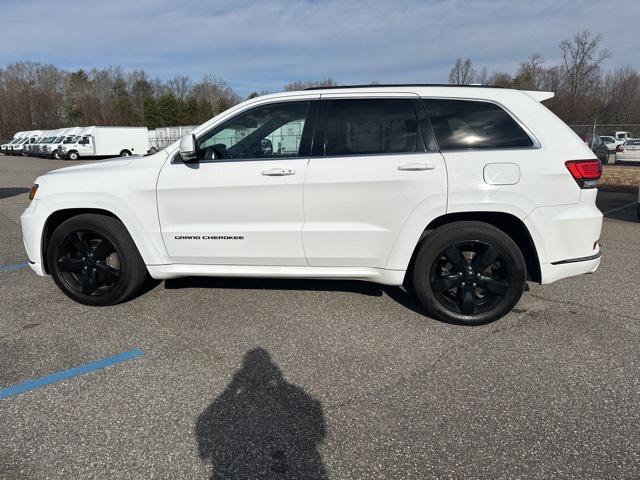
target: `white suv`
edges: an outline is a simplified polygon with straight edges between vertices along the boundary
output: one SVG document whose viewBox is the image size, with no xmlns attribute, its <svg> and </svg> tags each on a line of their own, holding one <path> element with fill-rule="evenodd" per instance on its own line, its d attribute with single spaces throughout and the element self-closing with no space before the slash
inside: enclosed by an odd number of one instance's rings
<svg viewBox="0 0 640 480">
<path fill-rule="evenodd" d="M 602 215 L 595 205 L 601 163 L 575 133 L 539 102 L 554 94 L 495 88 L 416 85 L 376 86 L 308 90 L 267 95 L 241 103 L 200 126 L 177 143 L 153 155 L 69 167 L 40 176 L 31 191 L 33 200 L 21 218 L 26 249 L 32 269 L 40 275 L 50 274 L 65 294 L 86 305 L 112 305 L 134 295 L 146 278 L 165 279 L 184 276 L 215 276 L 356 279 L 411 288 L 430 315 L 447 321 L 470 324 L 490 322 L 508 313 L 521 298 L 527 279 L 544 284 L 563 278 L 593 272 L 599 266 Z"/>
</svg>

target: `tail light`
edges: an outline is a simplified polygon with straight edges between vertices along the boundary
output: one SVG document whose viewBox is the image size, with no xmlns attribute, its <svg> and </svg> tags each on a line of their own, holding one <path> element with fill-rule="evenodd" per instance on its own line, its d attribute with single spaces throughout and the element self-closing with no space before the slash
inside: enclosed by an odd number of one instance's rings
<svg viewBox="0 0 640 480">
<path fill-rule="evenodd" d="M 567 168 L 580 187 L 581 188 L 596 188 L 602 173 L 602 166 L 600 160 L 595 160 L 576 160 L 566 161 L 565 164 Z"/>
</svg>

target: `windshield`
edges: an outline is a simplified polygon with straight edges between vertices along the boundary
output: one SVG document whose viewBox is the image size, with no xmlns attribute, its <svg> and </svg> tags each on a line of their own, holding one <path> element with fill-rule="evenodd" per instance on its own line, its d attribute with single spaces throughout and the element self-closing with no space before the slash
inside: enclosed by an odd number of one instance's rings
<svg viewBox="0 0 640 480">
<path fill-rule="evenodd" d="M 17 143 L 19 144 L 23 144 L 28 140 L 29 140 L 28 138 L 24 138 L 19 142 Z"/>
<path fill-rule="evenodd" d="M 52 142 L 53 143 L 59 143 L 63 141 L 64 137 L 65 136 L 59 136 L 55 138 Z"/>
<path fill-rule="evenodd" d="M 10 143 L 9 141 L 9 144 L 13 144 L 17 143 L 20 139 L 21 138 L 17 138 L 13 139 Z"/>
</svg>

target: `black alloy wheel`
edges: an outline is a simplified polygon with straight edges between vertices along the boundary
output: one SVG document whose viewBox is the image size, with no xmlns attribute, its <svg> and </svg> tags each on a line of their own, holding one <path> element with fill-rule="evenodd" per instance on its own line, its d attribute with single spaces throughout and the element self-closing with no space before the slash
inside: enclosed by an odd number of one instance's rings
<svg viewBox="0 0 640 480">
<path fill-rule="evenodd" d="M 85 213 L 70 218 L 61 223 L 53 232 L 47 243 L 46 252 L 46 262 L 48 271 L 57 285 L 65 295 L 82 304 L 93 306 L 104 306 L 117 304 L 129 298 L 137 292 L 147 278 L 148 274 L 145 264 L 132 238 L 124 225 L 119 219 L 107 215 Z"/>
<path fill-rule="evenodd" d="M 495 247 L 484 242 L 478 241 L 470 241 L 456 243 L 446 248 L 433 265 L 430 274 L 431 288 L 439 302 L 448 308 L 464 315 L 473 315 L 485 313 L 496 306 L 505 296 L 509 290 L 510 266 L 504 255 Z"/>
<path fill-rule="evenodd" d="M 76 231 L 69 234 L 63 241 L 57 250 L 56 263 L 61 277 L 69 288 L 83 295 L 98 296 L 111 292 L 120 280 L 120 257 L 113 244 L 108 238 L 96 232 L 88 231 Z"/>
<path fill-rule="evenodd" d="M 526 283 L 526 264 L 521 250 L 509 235 L 495 226 L 479 221 L 457 221 L 438 227 L 425 236 L 418 247 L 411 269 L 411 278 L 409 282 L 416 296 L 429 315 L 447 322 L 468 325 L 477 325 L 495 321 L 510 312 L 522 296 Z"/>
</svg>

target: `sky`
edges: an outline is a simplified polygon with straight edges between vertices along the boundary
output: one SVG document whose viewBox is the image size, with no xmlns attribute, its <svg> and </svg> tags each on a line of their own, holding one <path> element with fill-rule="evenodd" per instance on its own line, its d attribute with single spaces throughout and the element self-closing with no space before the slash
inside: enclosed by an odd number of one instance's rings
<svg viewBox="0 0 640 480">
<path fill-rule="evenodd" d="M 367 83 L 444 83 L 456 58 L 470 58 L 477 67 L 486 66 L 489 71 L 515 72 L 519 62 L 531 53 L 540 52 L 549 65 L 561 62 L 558 43 L 584 28 L 604 36 L 603 44 L 612 54 L 603 67 L 611 69 L 629 64 L 640 69 L 640 0 L 593 1 L 589 0 L 368 0 L 234 0 L 223 2 L 207 0 L 0 0 L 2 23 L 0 30 L 0 67 L 18 61 L 38 61 L 71 70 L 121 65 L 125 70 L 144 69 L 153 77 L 164 79 L 183 74 L 196 80 L 206 75 L 215 75 L 225 80 L 242 96 L 254 91 L 279 91 L 287 83 L 298 80 L 314 80 L 330 77 L 342 84 Z"/>
</svg>

